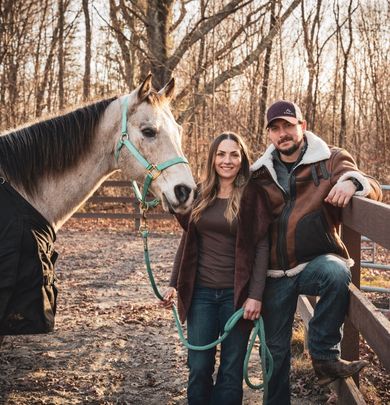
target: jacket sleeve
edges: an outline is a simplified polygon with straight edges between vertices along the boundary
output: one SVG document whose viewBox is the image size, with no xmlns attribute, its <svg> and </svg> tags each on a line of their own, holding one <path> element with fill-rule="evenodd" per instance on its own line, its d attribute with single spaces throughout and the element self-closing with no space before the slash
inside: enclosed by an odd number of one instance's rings
<svg viewBox="0 0 390 405">
<path fill-rule="evenodd" d="M 246 299 L 248 297 L 254 299 L 261 301 L 264 289 L 269 260 L 269 227 L 271 220 L 271 216 L 267 202 L 265 192 L 257 180 L 253 179 L 247 186 L 242 197 L 240 210 L 240 227 L 236 261 L 244 264 L 249 270 L 248 278 L 244 277 L 245 283 L 248 283 L 247 297 L 242 297 Z"/>
<path fill-rule="evenodd" d="M 269 246 L 268 235 L 266 235 L 258 241 L 256 248 L 256 251 L 253 269 L 249 285 L 248 297 L 254 299 L 261 301 L 265 285 L 266 278 L 268 266 L 269 256 Z"/>
<path fill-rule="evenodd" d="M 332 186 L 345 181 L 351 178 L 355 178 L 360 183 L 362 187 L 361 191 L 356 191 L 355 195 L 362 196 L 375 200 L 382 201 L 382 193 L 380 185 L 374 178 L 365 174 L 358 169 L 356 163 L 351 155 L 345 149 L 340 149 L 333 155 L 331 166 L 331 182 Z"/>
<path fill-rule="evenodd" d="M 171 287 L 177 288 L 177 283 L 179 272 L 181 262 L 183 254 L 185 241 L 187 232 L 186 234 L 185 230 L 182 234 L 178 249 L 177 248 L 176 254 L 174 259 L 173 268 L 171 274 L 169 285 Z"/>
</svg>

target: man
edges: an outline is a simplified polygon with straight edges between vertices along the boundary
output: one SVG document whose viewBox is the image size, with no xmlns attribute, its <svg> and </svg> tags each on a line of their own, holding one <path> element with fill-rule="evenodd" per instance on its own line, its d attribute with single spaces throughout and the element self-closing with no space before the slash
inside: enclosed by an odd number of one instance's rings
<svg viewBox="0 0 390 405">
<path fill-rule="evenodd" d="M 363 361 L 348 362 L 340 359 L 340 343 L 343 323 L 348 307 L 348 285 L 351 279 L 349 268 L 353 263 L 338 233 L 342 207 L 346 206 L 354 194 L 375 199 L 381 199 L 381 190 L 378 182 L 359 171 L 352 157 L 346 150 L 329 146 L 317 136 L 306 130 L 306 123 L 298 106 L 291 102 L 282 100 L 271 105 L 267 112 L 267 130 L 272 143 L 261 158 L 252 165 L 253 175 L 266 191 L 272 212 L 270 267 L 263 299 L 262 313 L 265 324 L 266 341 L 274 360 L 274 371 L 269 384 L 268 404 L 283 405 L 290 404 L 289 372 L 290 368 L 290 345 L 294 315 L 299 294 L 320 296 L 312 319 L 309 324 L 309 350 L 315 372 L 322 386 L 338 378 L 351 376 L 361 370 L 368 363 Z"/>
</svg>

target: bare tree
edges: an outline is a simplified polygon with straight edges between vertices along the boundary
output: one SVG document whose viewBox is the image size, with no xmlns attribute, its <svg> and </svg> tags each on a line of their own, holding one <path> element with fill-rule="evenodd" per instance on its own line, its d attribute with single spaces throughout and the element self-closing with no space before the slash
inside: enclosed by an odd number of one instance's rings
<svg viewBox="0 0 390 405">
<path fill-rule="evenodd" d="M 65 13 L 64 4 L 63 0 L 58 0 L 58 86 L 59 108 L 63 109 L 65 103 L 64 98 L 64 71 L 65 67 L 64 50 L 64 37 Z"/>
<path fill-rule="evenodd" d="M 331 142 L 333 145 L 337 145 L 338 139 L 338 131 L 337 129 L 339 120 L 337 118 L 338 102 L 339 102 L 338 98 L 339 90 L 339 78 L 340 56 L 340 37 L 337 31 L 336 40 L 336 47 L 334 59 L 335 60 L 333 81 L 332 92 L 332 101 L 331 99 L 332 107 L 332 133 Z"/>
<path fill-rule="evenodd" d="M 206 83 L 203 90 L 203 94 L 212 94 L 213 90 L 217 88 L 230 79 L 242 74 L 245 70 L 247 68 L 257 60 L 259 56 L 268 46 L 278 32 L 278 27 L 282 26 L 284 22 L 299 4 L 303 0 L 294 0 L 286 10 L 279 18 L 276 23 L 266 36 L 262 38 L 253 51 L 248 54 L 239 62 L 233 65 L 231 65 L 224 70 L 213 80 Z M 190 111 L 186 110 L 179 116 L 179 121 L 182 122 L 186 119 Z M 195 98 L 195 105 L 197 105 L 203 96 L 198 94 Z"/>
<path fill-rule="evenodd" d="M 347 80 L 347 75 L 349 59 L 350 52 L 352 48 L 353 39 L 352 20 L 352 15 L 356 8 L 352 9 L 353 4 L 354 0 L 350 0 L 349 2 L 347 14 L 348 27 L 348 44 L 346 45 L 344 44 L 343 37 L 340 33 L 340 44 L 344 59 L 343 64 L 341 100 L 341 108 L 340 127 L 338 143 L 341 147 L 345 146 L 347 142 L 347 129 L 346 106 Z M 340 13 L 339 4 L 336 4 L 335 14 L 337 27 L 339 33 L 341 29 L 340 18 Z"/>
<path fill-rule="evenodd" d="M 361 54 L 361 60 L 357 62 L 357 68 L 362 76 L 360 84 L 361 88 L 358 103 L 357 117 L 359 121 L 359 131 L 362 135 L 359 147 L 364 155 L 362 159 L 368 167 L 368 171 L 383 179 L 384 184 L 388 184 L 390 180 L 389 173 L 390 163 L 389 150 L 390 106 L 390 89 L 388 85 L 388 72 L 390 68 L 389 41 L 381 30 L 384 18 L 378 5 L 368 4 L 361 7 L 358 29 L 359 39 L 355 41 L 366 46 L 358 48 Z"/>
<path fill-rule="evenodd" d="M 41 116 L 43 109 L 45 108 L 44 103 L 44 98 L 48 83 L 49 79 L 49 74 L 53 66 L 53 61 L 58 40 L 59 22 L 58 18 L 57 25 L 52 34 L 48 52 L 41 77 L 38 82 L 36 94 L 35 109 L 35 116 L 37 117 Z"/>
<path fill-rule="evenodd" d="M 265 123 L 265 117 L 266 107 L 268 95 L 268 91 L 270 71 L 270 64 L 272 51 L 273 41 L 271 40 L 266 48 L 264 62 L 262 78 L 262 84 L 261 95 L 259 104 L 259 115 L 258 138 L 258 142 L 261 144 L 263 140 L 262 138 L 263 130 Z M 275 10 L 276 2 L 272 2 L 271 6 L 270 15 L 270 24 L 269 31 L 272 31 L 274 29 L 276 22 Z"/>
<path fill-rule="evenodd" d="M 178 120 L 188 135 L 184 147 L 191 160 L 195 173 L 200 171 L 211 138 L 219 131 L 228 129 L 241 133 L 247 140 L 254 154 L 261 153 L 266 144 L 263 132 L 265 107 L 270 99 L 290 98 L 303 105 L 310 126 L 326 140 L 348 147 L 358 159 L 363 169 L 384 179 L 389 166 L 387 152 L 390 126 L 388 73 L 390 66 L 390 51 L 383 22 L 388 18 L 388 9 L 380 2 L 339 1 L 277 0 L 114 0 L 104 1 L 48 0 L 0 0 L 0 127 L 5 128 L 59 109 L 70 102 L 74 104 L 97 95 L 102 97 L 132 89 L 151 70 L 155 76 L 155 87 L 159 88 L 174 74 L 179 90 L 173 106 Z M 85 46 L 80 47 L 78 32 L 85 32 Z M 96 36 L 96 53 L 91 50 L 92 36 Z M 334 19 L 328 17 L 333 7 Z M 369 158 L 375 153 L 375 160 Z"/>
<path fill-rule="evenodd" d="M 319 48 L 318 44 L 321 21 L 321 14 L 322 0 L 318 0 L 308 16 L 305 15 L 305 1 L 301 2 L 302 22 L 305 48 L 307 55 L 308 83 L 306 93 L 306 100 L 305 104 L 306 118 L 309 128 L 313 128 L 314 126 L 316 106 L 314 99 L 315 99 L 314 92 L 315 80 L 318 76 L 319 62 L 318 52 Z M 309 25 L 311 19 L 311 28 Z M 315 17 L 311 17 L 313 13 Z"/>
<path fill-rule="evenodd" d="M 84 68 L 83 91 L 83 97 L 84 101 L 88 99 L 90 95 L 91 77 L 91 43 L 92 39 L 90 18 L 89 9 L 89 0 L 83 0 L 82 4 L 85 22 L 85 64 Z"/>
<path fill-rule="evenodd" d="M 29 34 L 34 20 L 35 6 L 32 2 L 12 1 L 0 2 L 0 62 L 0 97 L 1 105 L 5 107 L 9 112 L 2 111 L 0 122 L 5 126 L 13 126 L 19 123 L 19 110 L 23 103 L 19 101 L 21 97 L 22 90 L 26 84 L 21 79 L 28 56 L 28 52 L 31 42 L 31 38 Z"/>
<path fill-rule="evenodd" d="M 126 37 L 124 33 L 124 23 L 119 19 L 118 14 L 121 11 L 128 26 L 131 37 L 135 36 L 135 20 L 127 11 L 127 7 L 122 1 L 119 6 L 115 2 L 115 0 L 110 0 L 109 4 L 110 6 L 110 15 L 113 31 L 119 45 L 124 65 L 124 77 L 129 89 L 133 89 L 134 85 L 135 65 L 136 65 L 134 56 L 131 51 L 132 48 L 131 43 Z"/>
</svg>

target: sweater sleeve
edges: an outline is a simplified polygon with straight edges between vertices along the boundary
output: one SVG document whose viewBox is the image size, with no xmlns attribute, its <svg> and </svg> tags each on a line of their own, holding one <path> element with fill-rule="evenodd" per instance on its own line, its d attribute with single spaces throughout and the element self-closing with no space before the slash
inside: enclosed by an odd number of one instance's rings
<svg viewBox="0 0 390 405">
<path fill-rule="evenodd" d="M 268 236 L 267 234 L 262 238 L 261 238 L 257 244 L 256 249 L 256 254 L 252 273 L 249 286 L 249 290 L 248 297 L 254 299 L 261 301 L 262 299 L 264 289 L 268 266 L 269 254 L 269 245 Z"/>
<path fill-rule="evenodd" d="M 177 283 L 180 266 L 183 254 L 184 249 L 184 245 L 186 237 L 186 233 L 187 232 L 183 231 L 179 245 L 174 259 L 173 268 L 171 274 L 169 285 L 171 287 L 177 288 Z"/>
</svg>

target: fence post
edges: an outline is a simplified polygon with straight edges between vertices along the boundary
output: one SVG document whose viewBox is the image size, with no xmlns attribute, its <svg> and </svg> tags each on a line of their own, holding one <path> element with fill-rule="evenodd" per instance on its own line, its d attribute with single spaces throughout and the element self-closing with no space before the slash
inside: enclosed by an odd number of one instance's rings
<svg viewBox="0 0 390 405">
<path fill-rule="evenodd" d="M 342 227 L 342 238 L 346 246 L 351 257 L 355 261 L 354 265 L 351 269 L 352 277 L 352 283 L 360 290 L 361 267 L 360 269 L 361 239 L 361 235 L 344 224 Z M 352 325 L 351 321 L 347 317 L 344 324 L 343 338 L 341 344 L 341 348 L 342 358 L 350 361 L 359 359 L 359 331 Z M 359 381 L 358 376 L 354 377 L 355 382 L 358 387 L 359 385 Z"/>
</svg>

